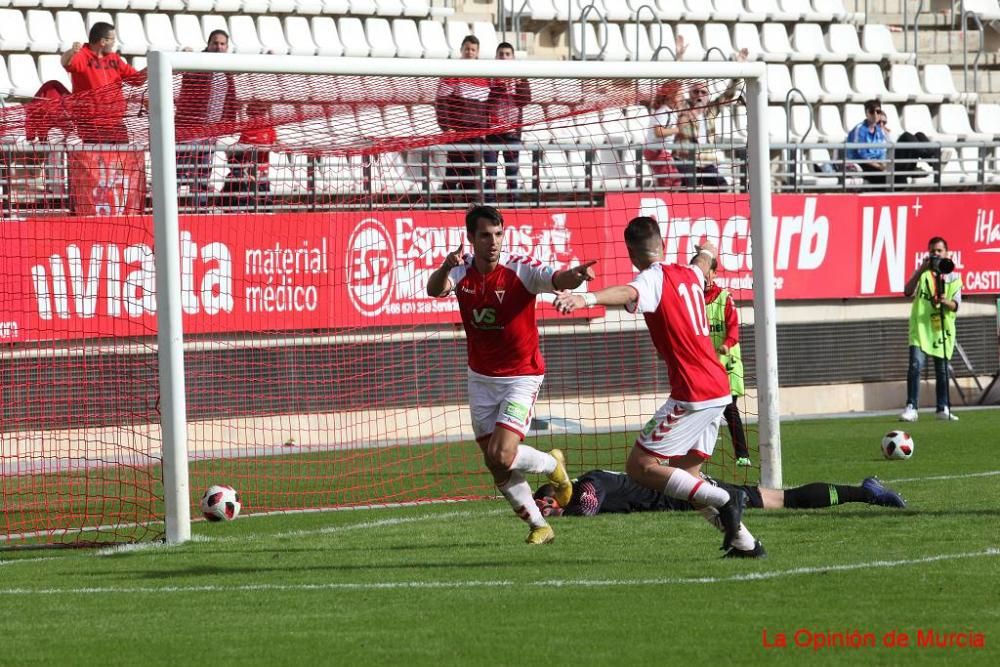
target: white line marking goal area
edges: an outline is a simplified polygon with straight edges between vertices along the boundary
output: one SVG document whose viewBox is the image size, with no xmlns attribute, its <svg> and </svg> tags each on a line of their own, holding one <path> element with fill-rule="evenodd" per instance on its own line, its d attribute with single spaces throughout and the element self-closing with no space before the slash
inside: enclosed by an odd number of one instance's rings
<svg viewBox="0 0 1000 667">
<path fill-rule="evenodd" d="M 324 591 L 367 591 L 413 589 L 461 589 L 515 587 L 530 588 L 575 587 L 603 588 L 641 586 L 662 586 L 762 581 L 804 575 L 899 567 L 974 558 L 994 558 L 1000 555 L 1000 547 L 989 547 L 978 551 L 935 555 L 911 559 L 881 560 L 842 564 L 835 564 L 717 577 L 626 579 L 592 579 L 540 580 L 521 582 L 510 580 L 423 581 L 416 580 L 389 582 L 332 582 L 289 584 L 241 584 L 229 586 L 220 584 L 180 586 L 137 587 L 131 586 L 111 587 L 45 588 L 0 588 L 0 597 L 54 595 L 112 595 L 210 593 Z"/>
</svg>

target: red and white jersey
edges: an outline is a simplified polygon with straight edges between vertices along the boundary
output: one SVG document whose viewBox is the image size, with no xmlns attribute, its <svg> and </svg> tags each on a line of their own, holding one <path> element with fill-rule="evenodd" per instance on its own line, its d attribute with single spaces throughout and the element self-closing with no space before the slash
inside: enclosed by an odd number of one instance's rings
<svg viewBox="0 0 1000 667">
<path fill-rule="evenodd" d="M 554 291 L 553 279 L 556 269 L 531 258 L 501 252 L 496 269 L 485 275 L 475 268 L 472 255 L 465 255 L 463 263 L 449 271 L 449 277 L 458 300 L 464 327 L 467 335 L 469 368 L 482 375 L 496 377 L 539 375 L 544 374 L 544 361 L 540 351 L 535 312 L 536 294 Z"/>
<path fill-rule="evenodd" d="M 704 287 L 705 277 L 702 271 L 695 267 L 675 264 L 655 263 L 642 272 L 629 284 L 638 291 L 638 310 L 643 313 L 654 345 L 666 362 L 671 386 L 671 397 L 687 409 L 698 409 L 729 404 L 731 400 L 729 380 L 713 349 L 705 307 Z"/>
</svg>

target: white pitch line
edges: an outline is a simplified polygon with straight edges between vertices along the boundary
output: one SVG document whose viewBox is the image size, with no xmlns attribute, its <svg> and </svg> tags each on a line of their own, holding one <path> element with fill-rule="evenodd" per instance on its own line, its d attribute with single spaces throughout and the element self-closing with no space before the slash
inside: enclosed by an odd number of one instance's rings
<svg viewBox="0 0 1000 667">
<path fill-rule="evenodd" d="M 892 484 L 901 483 L 925 481 L 933 481 L 950 480 L 970 478 L 995 476 L 1000 475 L 1000 470 L 952 475 L 931 476 L 923 477 L 903 478 L 899 479 L 887 480 L 887 482 Z"/>
<path fill-rule="evenodd" d="M 216 585 L 141 587 L 96 587 L 31 589 L 27 588 L 0 589 L 0 596 L 21 596 L 83 594 L 87 595 L 104 594 L 176 593 L 290 591 L 359 591 L 417 589 L 464 589 L 521 586 L 531 588 L 572 587 L 608 587 L 707 584 L 760 581 L 802 575 L 915 565 L 944 561 L 973 558 L 1000 556 L 1000 548 L 991 547 L 980 551 L 930 556 L 914 559 L 869 561 L 860 563 L 806 567 L 768 572 L 749 573 L 722 577 L 670 578 L 610 580 L 541 580 L 522 582 L 507 580 L 429 581 L 412 581 L 353 583 L 336 582 L 312 584 L 247 584 L 231 586 Z"/>
</svg>

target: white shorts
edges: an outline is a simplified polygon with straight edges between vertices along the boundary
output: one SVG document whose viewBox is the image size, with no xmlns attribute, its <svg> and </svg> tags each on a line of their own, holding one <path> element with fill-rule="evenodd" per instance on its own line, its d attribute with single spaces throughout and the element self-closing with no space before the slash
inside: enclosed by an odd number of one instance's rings
<svg viewBox="0 0 1000 667">
<path fill-rule="evenodd" d="M 706 460 L 712 457 L 725 405 L 694 410 L 681 407 L 678 402 L 671 398 L 659 408 L 653 418 L 649 420 L 635 441 L 635 445 L 639 447 L 655 457 L 665 460 L 693 453 Z"/>
<path fill-rule="evenodd" d="M 517 434 L 523 439 L 530 426 L 534 412 L 533 408 L 544 376 L 489 377 L 476 373 L 470 369 L 468 375 L 469 402 L 475 438 L 478 442 L 489 437 L 497 427 L 505 428 Z"/>
</svg>

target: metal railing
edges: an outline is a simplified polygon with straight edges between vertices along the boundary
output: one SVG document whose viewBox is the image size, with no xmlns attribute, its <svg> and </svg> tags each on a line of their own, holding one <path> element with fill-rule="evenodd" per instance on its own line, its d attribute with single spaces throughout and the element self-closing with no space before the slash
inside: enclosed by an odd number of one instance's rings
<svg viewBox="0 0 1000 667">
<path fill-rule="evenodd" d="M 466 206 L 470 201 L 493 201 L 511 207 L 547 205 L 596 206 L 606 192 L 655 190 L 695 187 L 709 191 L 742 192 L 746 182 L 746 145 L 738 143 L 671 145 L 673 155 L 665 160 L 650 159 L 648 151 L 664 148 L 662 144 L 612 144 L 595 137 L 591 143 L 476 143 L 435 146 L 379 156 L 331 156 L 292 153 L 271 164 L 267 178 L 251 187 L 238 170 L 256 163 L 261 146 L 210 146 L 211 167 L 204 166 L 202 190 L 195 182 L 199 176 L 179 178 L 178 204 L 182 212 L 313 210 L 370 208 L 373 204 L 388 208 L 441 208 Z M 771 145 L 771 171 L 773 192 L 835 191 L 1000 190 L 1000 142 L 943 142 L 882 144 L 810 143 L 788 141 Z M 73 182 L 68 155 L 75 151 L 95 150 L 94 146 L 81 147 L 41 144 L 35 146 L 5 145 L 0 148 L 0 213 L 4 217 L 35 215 L 67 215 L 73 213 Z M 867 160 L 847 159 L 849 149 L 885 149 L 884 172 L 865 171 Z M 182 170 L 186 168 L 184 160 L 195 149 L 187 145 L 178 151 Z M 507 158 L 517 162 L 516 173 L 506 174 Z M 250 159 L 235 165 L 230 159 L 237 152 Z M 912 157 L 913 150 L 926 151 L 922 157 Z M 149 213 L 148 196 L 142 208 Z M 669 174 L 659 168 L 669 164 Z"/>
</svg>

